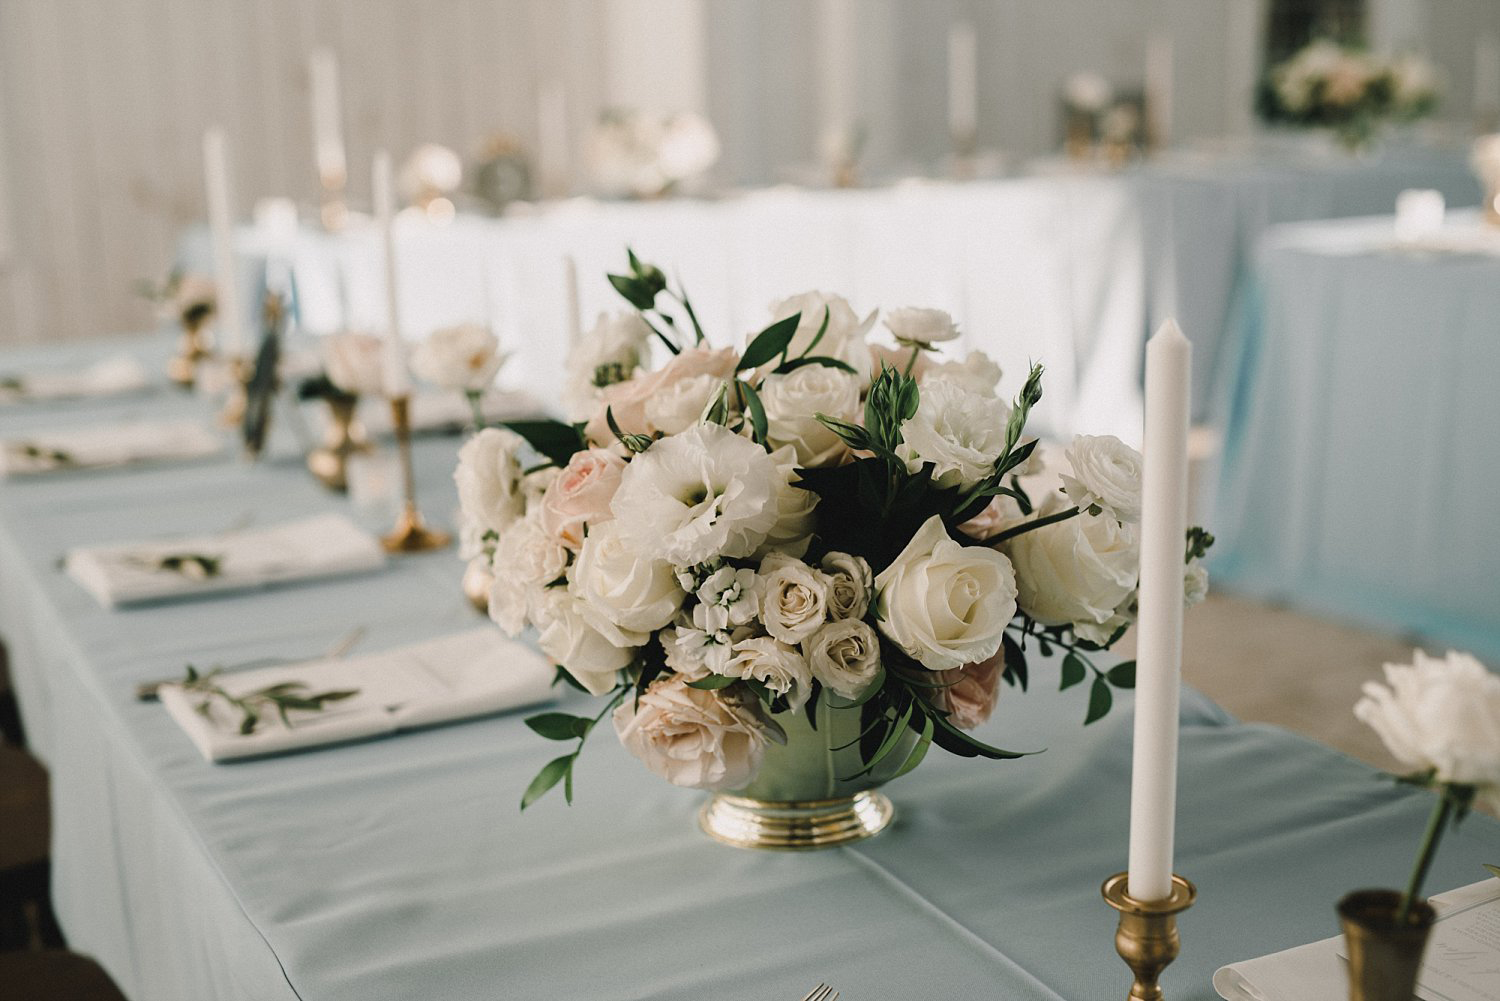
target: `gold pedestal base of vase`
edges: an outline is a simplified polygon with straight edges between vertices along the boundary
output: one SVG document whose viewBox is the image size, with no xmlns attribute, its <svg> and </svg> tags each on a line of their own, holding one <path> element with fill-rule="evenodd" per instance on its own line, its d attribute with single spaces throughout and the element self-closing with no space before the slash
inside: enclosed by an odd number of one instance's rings
<svg viewBox="0 0 1500 1001">
<path fill-rule="evenodd" d="M 894 807 L 886 796 L 874 789 L 835 799 L 794 802 L 772 802 L 724 794 L 716 794 L 701 809 L 699 816 L 701 828 L 714 839 L 737 848 L 787 851 L 808 850 L 846 844 L 874 836 L 889 826 L 894 816 Z"/>
<path fill-rule="evenodd" d="M 177 354 L 168 361 L 166 372 L 170 381 L 182 389 L 192 389 L 196 383 L 200 364 L 211 356 L 200 330 L 186 326 L 179 341 Z"/>
<path fill-rule="evenodd" d="M 1192 905 L 1197 892 L 1192 883 L 1177 875 L 1172 876 L 1171 896 L 1159 901 L 1139 901 L 1127 893 L 1128 875 L 1122 872 L 1107 879 L 1101 889 L 1104 900 L 1120 914 L 1115 941 L 1117 952 L 1133 972 L 1135 979 L 1128 996 L 1129 1001 L 1163 1001 L 1164 995 L 1158 983 L 1161 974 L 1180 953 L 1180 939 L 1175 916 Z"/>
<path fill-rule="evenodd" d="M 348 488 L 347 473 L 349 456 L 370 453 L 371 448 L 362 426 L 356 419 L 357 400 L 353 398 L 336 398 L 328 400 L 332 420 L 324 443 L 309 452 L 306 461 L 307 469 L 328 489 L 338 493 L 346 493 Z"/>
<path fill-rule="evenodd" d="M 451 537 L 448 533 L 426 527 L 420 513 L 414 504 L 407 503 L 394 529 L 380 541 L 384 549 L 392 553 L 412 553 L 432 551 L 447 547 L 451 542 Z"/>
</svg>

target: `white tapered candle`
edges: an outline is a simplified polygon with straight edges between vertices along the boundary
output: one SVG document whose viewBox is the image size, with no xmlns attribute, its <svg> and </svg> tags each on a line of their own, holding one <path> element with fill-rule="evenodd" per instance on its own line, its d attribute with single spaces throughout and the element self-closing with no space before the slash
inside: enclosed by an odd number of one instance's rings
<svg viewBox="0 0 1500 1001">
<path fill-rule="evenodd" d="M 341 121 L 341 110 L 337 59 L 330 49 L 321 47 L 312 51 L 309 62 L 310 71 L 315 160 L 321 182 L 328 188 L 342 188 L 346 177 L 346 164 Z"/>
<path fill-rule="evenodd" d="M 1490 114 L 1500 110 L 1500 40 L 1493 32 L 1480 33 L 1476 40 L 1474 82 L 1473 112 L 1477 115 Z"/>
<path fill-rule="evenodd" d="M 1154 901 L 1170 897 L 1174 838 L 1185 563 L 1191 346 L 1173 319 L 1168 319 L 1148 342 L 1146 352 L 1144 461 L 1140 542 L 1140 575 L 1128 882 L 1128 893 L 1139 900 Z"/>
<path fill-rule="evenodd" d="M 1147 42 L 1145 73 L 1145 94 L 1152 141 L 1160 147 L 1170 146 L 1172 128 L 1174 89 L 1174 50 L 1172 37 L 1164 34 L 1152 34 Z"/>
<path fill-rule="evenodd" d="M 569 254 L 564 256 L 567 331 L 568 345 L 570 351 L 578 345 L 582 337 L 580 292 L 576 259 Z"/>
<path fill-rule="evenodd" d="M 968 22 L 957 22 L 950 27 L 948 42 L 948 87 L 950 136 L 956 139 L 972 136 L 977 126 L 977 41 L 974 25 Z"/>
<path fill-rule="evenodd" d="M 539 193 L 544 197 L 566 197 L 570 192 L 572 183 L 569 140 L 567 91 L 559 81 L 549 81 L 542 84 L 538 92 L 537 152 Z"/>
<path fill-rule="evenodd" d="M 203 154 L 207 203 L 217 295 L 218 328 L 222 342 L 219 348 L 231 355 L 242 355 L 246 348 L 246 338 L 243 326 L 244 317 L 239 304 L 229 177 L 225 134 L 223 128 L 216 126 L 207 130 L 203 139 Z"/>
<path fill-rule="evenodd" d="M 411 389 L 405 349 L 400 329 L 399 318 L 394 222 L 395 212 L 391 157 L 387 151 L 381 150 L 375 154 L 372 175 L 373 200 L 377 224 L 382 239 L 387 301 L 387 332 L 385 366 L 386 391 L 392 398 L 408 395 Z"/>
</svg>

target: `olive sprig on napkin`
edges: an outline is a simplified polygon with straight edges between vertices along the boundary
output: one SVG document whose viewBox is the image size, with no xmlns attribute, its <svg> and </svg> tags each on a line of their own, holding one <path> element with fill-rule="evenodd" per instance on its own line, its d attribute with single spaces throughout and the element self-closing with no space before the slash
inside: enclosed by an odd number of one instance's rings
<svg viewBox="0 0 1500 1001">
<path fill-rule="evenodd" d="M 242 735 L 252 734 L 268 711 L 274 711 L 286 727 L 292 725 L 287 712 L 294 710 L 316 712 L 323 711 L 328 703 L 344 700 L 358 694 L 359 689 L 348 689 L 311 692 L 305 682 L 287 681 L 236 696 L 224 689 L 216 679 L 223 673 L 219 667 L 201 674 L 191 665 L 187 665 L 185 679 L 179 683 L 183 691 L 201 694 L 203 698 L 196 706 L 197 711 L 206 717 L 210 716 L 215 700 L 222 701 L 242 714 L 238 732 Z"/>
</svg>

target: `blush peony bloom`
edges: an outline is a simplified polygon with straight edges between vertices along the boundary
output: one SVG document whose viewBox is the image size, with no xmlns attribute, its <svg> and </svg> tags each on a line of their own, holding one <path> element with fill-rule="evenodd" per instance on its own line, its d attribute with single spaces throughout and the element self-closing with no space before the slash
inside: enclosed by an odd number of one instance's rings
<svg viewBox="0 0 1500 1001">
<path fill-rule="evenodd" d="M 637 700 L 627 700 L 614 710 L 613 721 L 620 742 L 657 775 L 678 786 L 709 790 L 740 789 L 752 781 L 760 768 L 767 745 L 773 741 L 782 742 L 786 738 L 753 695 L 745 699 L 732 693 L 691 689 L 683 677 L 675 675 L 653 681 Z"/>
</svg>

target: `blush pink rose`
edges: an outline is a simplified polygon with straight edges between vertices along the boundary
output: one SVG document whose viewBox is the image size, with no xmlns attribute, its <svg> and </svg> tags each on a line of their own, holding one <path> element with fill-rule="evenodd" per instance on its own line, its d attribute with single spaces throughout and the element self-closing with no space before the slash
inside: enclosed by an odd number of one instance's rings
<svg viewBox="0 0 1500 1001">
<path fill-rule="evenodd" d="M 611 410 L 620 429 L 628 434 L 653 434 L 656 430 L 647 417 L 647 404 L 651 399 L 682 380 L 702 375 L 725 379 L 733 377 L 738 356 L 734 349 L 727 348 L 715 350 L 703 347 L 685 349 L 660 369 L 606 387 L 601 391 L 599 409 L 585 427 L 587 441 L 597 445 L 608 445 L 616 440 L 608 425 L 606 412 Z"/>
<path fill-rule="evenodd" d="M 626 465 L 625 460 L 611 451 L 599 448 L 590 448 L 573 454 L 568 464 L 546 489 L 541 501 L 541 520 L 544 531 L 575 552 L 582 547 L 585 526 L 605 522 L 613 517 L 610 506 Z"/>
<path fill-rule="evenodd" d="M 990 499 L 989 504 L 975 516 L 958 526 L 959 531 L 979 542 L 983 542 L 1024 520 L 1018 504 L 1013 498 L 1003 495 L 996 495 Z"/>
<path fill-rule="evenodd" d="M 1003 670 L 1003 651 L 998 651 L 995 655 L 982 662 L 968 664 L 949 672 L 943 672 L 935 677 L 948 687 L 933 690 L 935 706 L 950 713 L 949 719 L 955 726 L 965 730 L 973 729 L 989 719 L 997 702 Z"/>
</svg>

